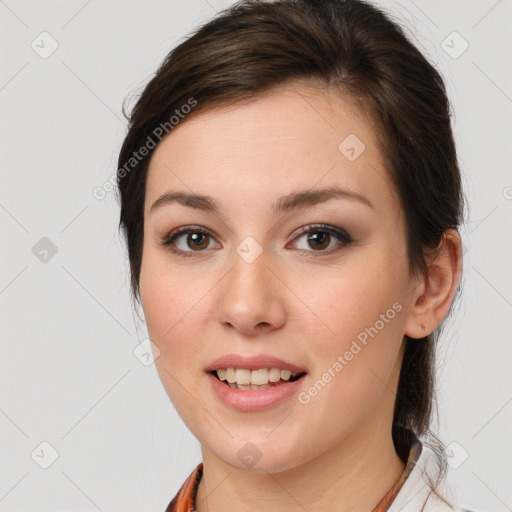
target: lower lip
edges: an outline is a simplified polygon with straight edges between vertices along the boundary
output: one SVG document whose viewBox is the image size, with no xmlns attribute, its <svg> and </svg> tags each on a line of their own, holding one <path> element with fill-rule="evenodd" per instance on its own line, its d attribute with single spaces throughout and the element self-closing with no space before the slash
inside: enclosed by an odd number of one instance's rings
<svg viewBox="0 0 512 512">
<path fill-rule="evenodd" d="M 268 409 L 274 406 L 297 393 L 301 386 L 304 376 L 294 381 L 281 384 L 268 388 L 260 390 L 241 390 L 233 388 L 227 385 L 212 374 L 208 372 L 208 377 L 215 392 L 220 400 L 226 405 L 240 411 L 258 411 Z"/>
</svg>

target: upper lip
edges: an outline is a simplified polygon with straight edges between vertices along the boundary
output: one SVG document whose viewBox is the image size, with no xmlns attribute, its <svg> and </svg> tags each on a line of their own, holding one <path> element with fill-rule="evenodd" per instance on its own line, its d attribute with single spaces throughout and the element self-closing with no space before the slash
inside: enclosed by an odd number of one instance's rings
<svg viewBox="0 0 512 512">
<path fill-rule="evenodd" d="M 212 372 L 220 369 L 231 368 L 240 368 L 254 370 L 265 368 L 272 368 L 285 369 L 297 373 L 301 373 L 306 371 L 304 368 L 270 355 L 244 356 L 246 357 L 236 354 L 226 354 L 216 359 L 204 369 L 207 372 Z"/>
</svg>

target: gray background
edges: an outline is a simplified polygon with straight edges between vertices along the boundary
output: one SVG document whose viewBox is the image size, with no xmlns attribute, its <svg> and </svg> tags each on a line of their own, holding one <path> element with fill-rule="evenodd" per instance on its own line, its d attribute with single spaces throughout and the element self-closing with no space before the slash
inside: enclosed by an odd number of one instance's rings
<svg viewBox="0 0 512 512">
<path fill-rule="evenodd" d="M 0 70 L 0 164 L 1 168 L 0 213 L 2 240 L 0 276 L 1 339 L 0 368 L 0 511 L 118 511 L 163 510 L 200 459 L 199 444 L 186 429 L 167 398 L 153 364 L 148 365 L 139 344 L 148 335 L 131 311 L 128 292 L 128 267 L 124 247 L 117 232 L 118 208 L 113 192 L 98 201 L 91 193 L 115 172 L 117 155 L 126 127 L 120 111 L 122 99 L 146 83 L 168 51 L 194 27 L 233 2 L 212 0 L 104 1 L 94 0 L 42 1 L 0 0 L 1 65 Z M 454 109 L 454 128 L 470 210 L 462 234 L 465 246 L 464 295 L 445 334 L 440 361 L 440 436 L 451 451 L 449 480 L 461 504 L 478 511 L 512 511 L 512 439 L 511 321 L 512 317 L 512 229 L 511 117 L 512 104 L 511 53 L 512 0 L 404 0 L 378 3 L 393 11 L 445 76 Z M 43 55 L 51 50 L 55 40 L 59 46 L 52 55 Z"/>
</svg>

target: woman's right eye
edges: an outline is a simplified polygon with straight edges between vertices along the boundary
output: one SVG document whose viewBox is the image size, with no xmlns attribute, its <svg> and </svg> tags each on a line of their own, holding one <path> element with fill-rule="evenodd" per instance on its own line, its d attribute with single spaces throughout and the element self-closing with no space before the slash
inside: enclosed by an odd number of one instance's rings
<svg viewBox="0 0 512 512">
<path fill-rule="evenodd" d="M 215 240 L 207 229 L 196 226 L 189 226 L 187 227 L 183 227 L 173 231 L 162 241 L 162 245 L 167 247 L 176 254 L 188 257 L 193 255 L 206 249 L 211 249 L 211 242 Z"/>
</svg>

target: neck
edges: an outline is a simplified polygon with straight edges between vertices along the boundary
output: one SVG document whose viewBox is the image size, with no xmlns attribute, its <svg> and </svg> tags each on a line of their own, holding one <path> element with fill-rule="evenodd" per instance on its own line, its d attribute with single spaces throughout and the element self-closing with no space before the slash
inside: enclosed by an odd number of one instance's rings
<svg viewBox="0 0 512 512">
<path fill-rule="evenodd" d="M 203 449 L 203 476 L 199 484 L 196 499 L 196 512 L 222 512 L 228 508 L 240 512 L 247 512 L 257 510 L 278 510 L 282 512 L 296 512 L 301 509 L 310 512 L 367 512 L 375 507 L 395 483 L 406 466 L 396 454 L 391 435 L 381 428 L 378 435 L 360 430 L 347 437 L 337 446 L 300 466 L 277 473 L 253 473 L 240 470 L 226 464 L 209 451 Z"/>
</svg>

